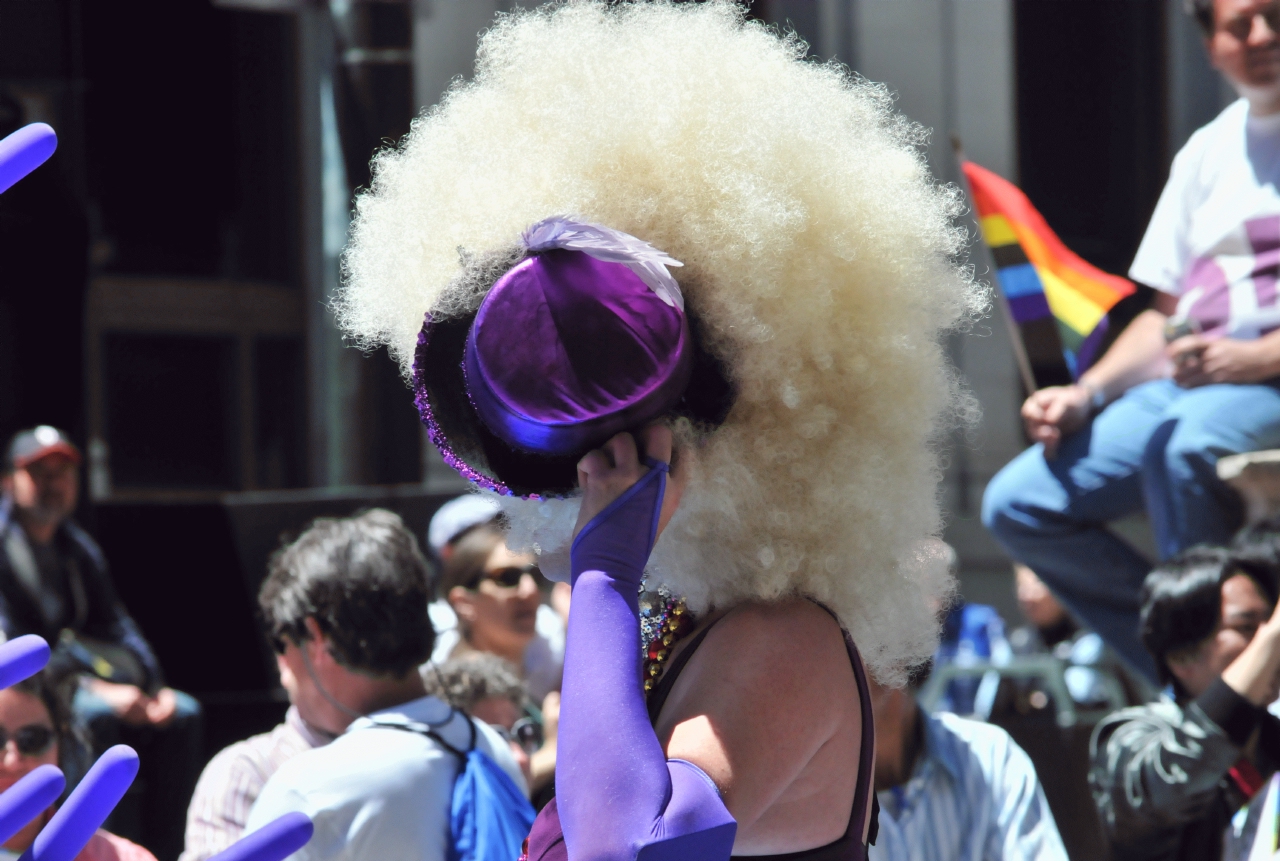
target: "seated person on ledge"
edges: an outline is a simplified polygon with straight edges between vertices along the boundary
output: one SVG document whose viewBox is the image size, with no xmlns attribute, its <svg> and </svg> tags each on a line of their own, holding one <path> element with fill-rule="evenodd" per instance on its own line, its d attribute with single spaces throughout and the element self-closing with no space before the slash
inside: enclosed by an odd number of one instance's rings
<svg viewBox="0 0 1280 861">
<path fill-rule="evenodd" d="M 16 434 L 9 445 L 0 486 L 0 631 L 5 639 L 35 633 L 55 647 L 47 672 L 54 679 L 73 672 L 81 675 L 72 705 L 76 718 L 89 728 L 96 756 L 119 742 L 133 746 L 141 756 L 141 771 L 135 787 L 117 807 L 108 823 L 115 831 L 145 845 L 164 861 L 176 858 L 182 848 L 183 814 L 200 770 L 202 758 L 202 711 L 193 697 L 164 686 L 159 663 L 149 644 L 116 595 L 103 553 L 97 543 L 71 519 L 78 500 L 80 452 L 63 432 L 46 425 Z"/>
<path fill-rule="evenodd" d="M 1154 681 L 1158 671 L 1136 636 L 1140 590 L 1151 563 L 1106 528 L 1107 523 L 1146 508 L 1162 561 L 1195 544 L 1225 544 L 1241 523 L 1241 504 L 1214 471 L 1219 457 L 1280 446 L 1280 315 L 1276 287 L 1280 250 L 1280 69 L 1274 58 L 1280 47 L 1275 0 L 1195 0 L 1190 4 L 1204 32 L 1211 60 L 1243 97 L 1194 134 L 1177 157 L 1129 273 L 1132 279 L 1156 289 L 1154 307 L 1140 314 L 1075 385 L 1046 388 L 1030 395 L 1021 412 L 1033 446 L 1007 465 L 987 486 L 982 519 L 1007 552 L 1039 575 L 1071 611 L 1105 639 L 1127 663 Z"/>
<path fill-rule="evenodd" d="M 1275 614 L 1278 567 L 1261 561 L 1260 554 L 1196 547 L 1156 569 L 1145 579 L 1141 634 L 1174 698 L 1122 710 L 1101 721 L 1091 740 L 1090 781 L 1094 797 L 1117 858 L 1210 861 L 1222 858 L 1224 836 L 1234 815 L 1262 786 L 1280 762 L 1280 721 L 1265 709 L 1280 694 L 1280 614 Z"/>
</svg>

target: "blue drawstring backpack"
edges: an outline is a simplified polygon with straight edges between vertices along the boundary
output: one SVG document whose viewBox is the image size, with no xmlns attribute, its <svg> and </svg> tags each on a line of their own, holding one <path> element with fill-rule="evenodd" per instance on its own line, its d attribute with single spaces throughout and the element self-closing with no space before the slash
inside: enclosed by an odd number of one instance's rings
<svg viewBox="0 0 1280 861">
<path fill-rule="evenodd" d="M 467 718 L 471 732 L 469 747 L 465 752 L 449 744 L 429 726 L 421 724 L 397 724 L 376 722 L 377 726 L 417 732 L 430 738 L 460 760 L 460 769 L 454 783 L 450 819 L 452 842 L 450 861 L 516 861 L 521 855 L 523 841 L 529 834 L 536 814 L 533 807 L 510 776 L 489 756 L 477 746 L 477 729 L 473 719 Z"/>
</svg>

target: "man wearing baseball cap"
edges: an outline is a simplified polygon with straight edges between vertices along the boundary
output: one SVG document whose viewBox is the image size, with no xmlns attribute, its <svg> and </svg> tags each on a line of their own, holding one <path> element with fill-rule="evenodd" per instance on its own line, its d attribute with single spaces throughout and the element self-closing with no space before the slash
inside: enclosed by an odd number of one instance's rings
<svg viewBox="0 0 1280 861">
<path fill-rule="evenodd" d="M 193 698 L 164 686 L 157 657 L 117 597 L 100 546 L 70 518 L 78 501 L 81 452 L 64 432 L 45 424 L 16 434 L 7 448 L 0 488 L 0 640 L 30 633 L 44 637 L 55 650 L 48 669 L 57 677 L 79 675 L 73 709 L 88 727 L 98 752 L 120 741 L 141 748 L 146 796 L 139 799 L 142 834 L 130 833 L 164 861 L 175 857 L 181 849 L 184 812 L 201 765 L 201 709 Z"/>
</svg>

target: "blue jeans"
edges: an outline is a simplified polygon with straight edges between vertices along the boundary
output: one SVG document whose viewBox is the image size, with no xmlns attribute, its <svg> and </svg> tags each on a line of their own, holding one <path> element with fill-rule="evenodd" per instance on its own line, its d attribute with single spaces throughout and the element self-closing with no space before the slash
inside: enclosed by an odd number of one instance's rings
<svg viewBox="0 0 1280 861">
<path fill-rule="evenodd" d="M 1242 505 L 1235 492 L 1216 477 L 1217 459 L 1232 454 L 1280 447 L 1280 390 L 1273 384 L 1242 385 L 1220 384 L 1184 390 L 1168 379 L 1135 386 L 1083 428 L 1064 439 L 1054 460 L 1046 460 L 1041 444 L 1025 450 L 994 477 L 984 494 L 982 520 L 1010 556 L 1034 570 L 1068 608 L 1100 635 L 1129 664 L 1155 682 L 1155 665 L 1139 639 L 1140 590 L 1151 563 L 1105 527 L 1107 523 L 1146 508 L 1162 561 L 1197 543 L 1226 543 L 1242 522 Z"/>
<path fill-rule="evenodd" d="M 72 706 L 74 716 L 90 734 L 95 758 L 114 744 L 128 744 L 139 753 L 141 771 L 129 791 L 112 813 L 105 826 L 111 831 L 146 846 L 161 861 L 174 861 L 182 850 L 187 808 L 203 764 L 203 713 L 200 704 L 188 694 L 176 690 L 176 709 L 172 720 L 162 728 L 128 726 L 117 717 L 106 702 L 84 688 L 76 690 Z"/>
</svg>

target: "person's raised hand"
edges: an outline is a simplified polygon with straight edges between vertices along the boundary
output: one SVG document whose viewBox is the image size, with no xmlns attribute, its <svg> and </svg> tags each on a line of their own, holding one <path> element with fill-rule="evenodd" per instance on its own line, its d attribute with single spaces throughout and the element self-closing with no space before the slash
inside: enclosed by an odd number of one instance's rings
<svg viewBox="0 0 1280 861">
<path fill-rule="evenodd" d="M 646 427 L 636 435 L 626 432 L 615 435 L 600 448 L 589 452 L 578 464 L 578 482 L 583 494 L 578 520 L 573 533 L 575 537 L 587 523 L 636 483 L 649 469 L 641 461 L 641 449 L 645 456 L 671 464 L 673 439 L 670 427 L 655 423 Z M 683 473 L 673 468 L 669 475 L 659 523 L 659 532 L 664 529 L 677 508 L 683 488 Z"/>
<path fill-rule="evenodd" d="M 1043 444 L 1046 458 L 1052 459 L 1056 454 L 1058 446 L 1064 436 L 1082 427 L 1089 417 L 1091 396 L 1088 389 L 1080 385 L 1046 387 L 1037 391 L 1027 398 L 1022 407 L 1021 414 L 1028 437 L 1033 441 Z"/>
<path fill-rule="evenodd" d="M 567 626 L 571 604 L 571 588 L 567 582 L 557 582 L 553 586 L 548 597 L 548 603 L 557 614 L 563 624 Z"/>
<path fill-rule="evenodd" d="M 1166 350 L 1174 366 L 1174 381 L 1184 388 L 1192 388 L 1210 384 L 1225 383 L 1243 384 L 1260 382 L 1276 375 L 1280 368 L 1271 354 L 1274 350 L 1270 343 L 1260 340 L 1241 340 L 1228 338 L 1208 339 L 1200 335 L 1189 335 L 1172 342 Z"/>
<path fill-rule="evenodd" d="M 175 691 L 166 687 L 157 692 L 156 696 L 148 701 L 145 707 L 146 716 L 151 725 L 164 728 L 172 720 L 176 712 L 177 702 Z"/>
<path fill-rule="evenodd" d="M 557 691 L 551 691 L 544 698 L 542 706 L 544 744 L 555 745 L 557 739 L 561 700 L 561 693 Z"/>
</svg>

